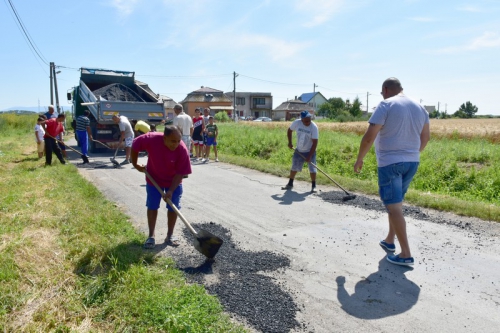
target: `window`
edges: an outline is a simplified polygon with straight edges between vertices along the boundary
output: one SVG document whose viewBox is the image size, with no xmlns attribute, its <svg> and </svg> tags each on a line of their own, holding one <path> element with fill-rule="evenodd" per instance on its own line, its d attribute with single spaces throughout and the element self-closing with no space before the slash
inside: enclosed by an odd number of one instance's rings
<svg viewBox="0 0 500 333">
<path fill-rule="evenodd" d="M 267 104 L 265 102 L 265 98 L 254 98 L 253 100 L 253 104 L 256 105 L 263 105 Z"/>
<path fill-rule="evenodd" d="M 245 105 L 245 97 L 237 97 L 236 100 L 236 105 Z"/>
</svg>

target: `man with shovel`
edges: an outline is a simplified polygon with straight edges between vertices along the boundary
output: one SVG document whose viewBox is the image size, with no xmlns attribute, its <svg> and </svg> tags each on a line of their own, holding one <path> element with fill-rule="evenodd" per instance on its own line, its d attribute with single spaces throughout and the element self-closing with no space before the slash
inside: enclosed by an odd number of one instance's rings
<svg viewBox="0 0 500 333">
<path fill-rule="evenodd" d="M 406 229 L 406 222 L 403 214 L 402 203 L 406 192 L 418 168 L 420 157 L 420 152 L 424 150 L 430 138 L 429 115 L 423 107 L 403 94 L 403 89 L 400 82 L 397 78 L 392 77 L 384 81 L 381 93 L 384 99 L 376 108 L 369 121 L 369 126 L 361 141 L 358 156 L 354 166 L 354 172 L 359 173 L 363 166 L 363 159 L 375 141 L 378 173 L 379 194 L 388 212 L 389 230 L 385 239 L 378 243 L 389 252 L 395 252 L 395 237 L 396 235 L 402 251 L 397 255 L 388 255 L 387 260 L 395 265 L 410 266 L 414 264 L 414 259 L 411 255 Z"/>
<path fill-rule="evenodd" d="M 177 126 L 167 125 L 163 133 L 159 132 L 152 132 L 139 136 L 133 141 L 131 155 L 131 161 L 136 170 L 140 172 L 147 172 L 156 182 L 161 188 L 163 196 L 150 180 L 146 177 L 146 183 L 147 200 L 146 200 L 149 234 L 148 238 L 144 244 L 144 248 L 151 249 L 155 247 L 155 229 L 158 212 L 162 197 L 165 201 L 167 197 L 180 210 L 180 201 L 183 191 L 182 184 L 182 180 L 184 176 L 192 173 L 189 152 L 186 146 L 182 140 L 182 134 L 180 130 Z M 172 246 L 179 246 L 179 241 L 173 234 L 177 218 L 177 213 L 167 204 L 168 229 L 165 244 Z M 147 166 L 137 164 L 140 151 L 146 151 L 148 154 Z"/>
<path fill-rule="evenodd" d="M 297 131 L 297 143 L 292 160 L 292 165 L 288 184 L 281 189 L 288 190 L 293 189 L 293 184 L 296 173 L 302 170 L 304 163 L 308 164 L 312 185 L 311 192 L 316 192 L 316 176 L 317 172 L 316 167 L 312 164 L 316 164 L 316 149 L 319 137 L 319 133 L 317 125 L 313 122 L 312 123 L 311 114 L 307 111 L 301 111 L 301 118 L 296 120 L 292 123 L 287 131 L 288 143 L 288 148 L 293 149 L 292 138 L 293 131 Z"/>
</svg>

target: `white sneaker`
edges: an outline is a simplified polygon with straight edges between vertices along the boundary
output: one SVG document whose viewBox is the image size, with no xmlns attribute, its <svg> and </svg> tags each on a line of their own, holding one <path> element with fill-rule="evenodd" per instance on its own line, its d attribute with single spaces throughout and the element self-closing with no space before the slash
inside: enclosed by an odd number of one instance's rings
<svg viewBox="0 0 500 333">
<path fill-rule="evenodd" d="M 218 157 L 217 159 L 216 157 L 215 162 L 219 162 Z"/>
<path fill-rule="evenodd" d="M 202 157 L 201 162 L 205 162 L 206 161 L 204 157 L 203 159 Z"/>
</svg>

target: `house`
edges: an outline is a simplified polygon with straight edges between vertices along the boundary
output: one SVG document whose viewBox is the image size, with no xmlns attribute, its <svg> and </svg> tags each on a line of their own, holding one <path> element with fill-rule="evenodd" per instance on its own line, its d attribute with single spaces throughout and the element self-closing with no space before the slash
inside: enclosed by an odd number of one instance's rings
<svg viewBox="0 0 500 333">
<path fill-rule="evenodd" d="M 303 93 L 300 97 L 299 95 L 299 100 L 300 100 L 306 103 L 310 106 L 316 111 L 318 110 L 321 105 L 327 102 L 327 99 L 319 92 L 313 92 L 309 93 Z"/>
<path fill-rule="evenodd" d="M 173 109 L 176 103 L 173 99 L 167 96 L 163 95 L 159 95 L 158 100 L 158 101 L 163 102 L 164 107 L 166 116 L 166 119 L 164 120 L 173 120 L 175 114 Z"/>
<path fill-rule="evenodd" d="M 248 117 L 256 118 L 261 117 L 271 117 L 272 110 L 273 104 L 273 98 L 271 93 L 259 92 L 236 92 L 236 108 L 238 116 L 247 118 Z M 226 96 L 231 99 L 234 104 L 234 92 L 226 92 Z"/>
<path fill-rule="evenodd" d="M 273 110 L 271 119 L 276 120 L 286 120 L 288 121 L 292 119 L 298 119 L 302 111 L 306 110 L 311 113 L 314 117 L 315 113 L 314 109 L 307 103 L 296 98 L 295 100 L 289 100 L 283 103 Z"/>
<path fill-rule="evenodd" d="M 223 91 L 218 90 L 208 87 L 201 86 L 201 88 L 188 94 L 183 101 L 178 102 L 183 105 L 184 110 L 188 115 L 193 116 L 195 115 L 195 109 L 199 107 L 202 111 L 205 108 L 209 108 L 212 116 L 221 111 L 226 111 L 231 118 L 233 111 L 233 101 L 224 94 Z"/>
</svg>

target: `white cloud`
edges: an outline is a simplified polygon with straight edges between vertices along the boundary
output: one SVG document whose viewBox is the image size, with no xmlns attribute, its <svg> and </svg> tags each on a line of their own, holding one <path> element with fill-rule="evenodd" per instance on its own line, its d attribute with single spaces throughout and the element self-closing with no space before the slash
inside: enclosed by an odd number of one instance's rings
<svg viewBox="0 0 500 333">
<path fill-rule="evenodd" d="M 479 12 L 483 11 L 479 8 L 474 6 L 468 5 L 467 6 L 463 6 L 456 9 L 460 11 L 473 12 Z"/>
<path fill-rule="evenodd" d="M 342 6 L 344 2 L 343 0 L 296 0 L 295 5 L 295 9 L 303 13 L 306 22 L 302 26 L 308 27 L 312 27 L 320 25 L 328 21 Z"/>
<path fill-rule="evenodd" d="M 116 9 L 117 9 L 118 13 L 121 17 L 125 17 L 131 15 L 134 10 L 137 4 L 140 0 L 111 0 L 110 5 Z"/>
<path fill-rule="evenodd" d="M 473 51 L 490 48 L 500 47 L 500 35 L 497 33 L 487 31 L 467 44 L 460 46 L 454 46 L 440 49 L 435 52 L 430 53 L 447 54 L 456 53 L 468 51 Z"/>
<path fill-rule="evenodd" d="M 436 19 L 428 17 L 413 17 L 409 18 L 410 20 L 420 22 L 432 22 L 436 21 Z"/>
<path fill-rule="evenodd" d="M 499 47 L 500 45 L 500 38 L 499 34 L 491 32 L 484 32 L 483 35 L 475 39 L 468 45 L 466 47 L 467 50 L 475 50 L 484 48 L 488 48 Z"/>
</svg>

